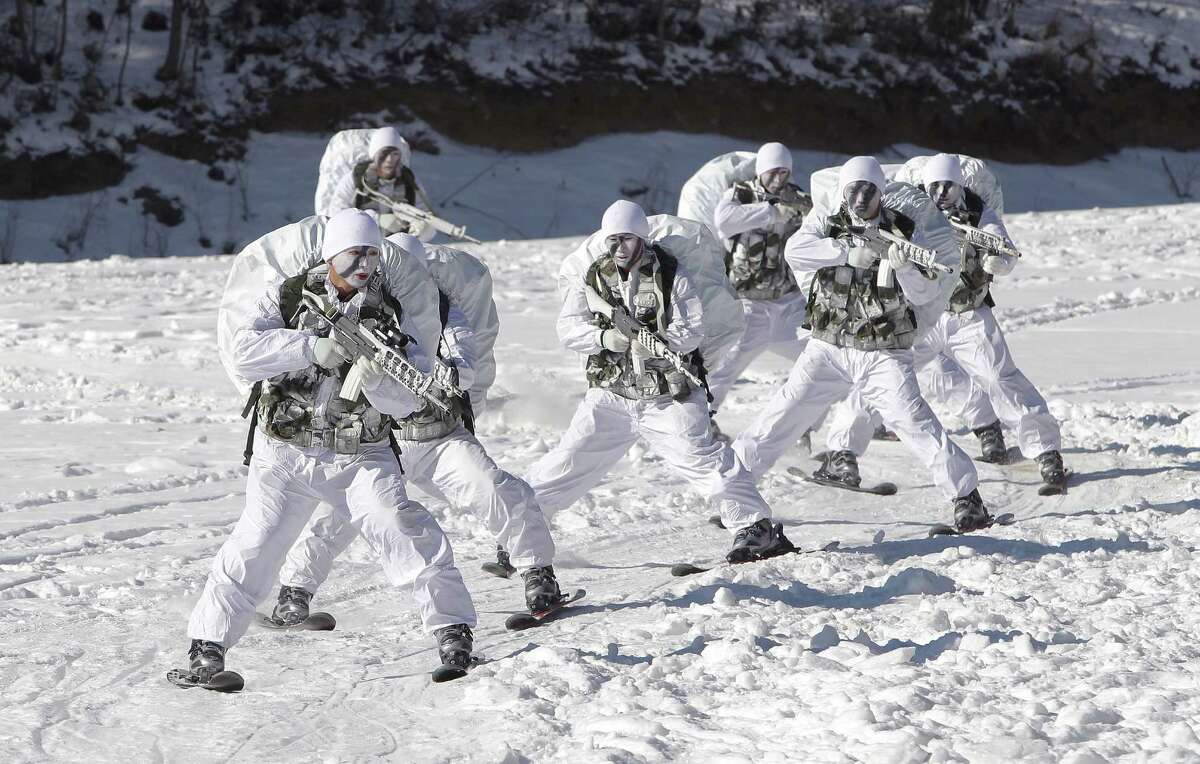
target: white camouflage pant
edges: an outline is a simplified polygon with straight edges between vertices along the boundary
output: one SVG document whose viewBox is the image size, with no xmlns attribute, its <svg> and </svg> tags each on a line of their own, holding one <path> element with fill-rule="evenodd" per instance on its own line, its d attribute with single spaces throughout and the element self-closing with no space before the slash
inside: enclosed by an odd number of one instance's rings
<svg viewBox="0 0 1200 764">
<path fill-rule="evenodd" d="M 696 390 L 684 401 L 676 401 L 667 396 L 646 400 L 630 400 L 598 388 L 589 389 L 558 444 L 530 468 L 528 479 L 544 511 L 550 515 L 570 506 L 598 483 L 640 437 L 673 468 L 689 480 L 689 486 L 717 506 L 726 527 L 732 532 L 770 516 L 770 510 L 747 471 L 738 463 L 729 447 L 712 437 L 705 394 Z"/>
<path fill-rule="evenodd" d="M 475 436 L 461 426 L 445 437 L 424 441 L 400 440 L 401 461 L 405 474 L 413 484 L 431 495 L 441 497 L 457 509 L 468 509 L 476 513 L 510 555 L 514 565 L 521 567 L 551 565 L 556 550 L 548 526 L 531 488 L 523 481 L 498 467 Z M 321 514 L 291 549 L 279 577 L 281 583 L 315 593 L 328 576 L 334 559 L 344 551 L 359 533 L 347 512 L 328 511 Z"/>
<path fill-rule="evenodd" d="M 966 495 L 976 488 L 977 476 L 973 462 L 949 437 L 921 394 L 912 367 L 912 352 L 907 350 L 863 351 L 840 347 L 814 338 L 797 361 L 784 385 L 776 391 L 756 418 L 735 440 L 733 447 L 740 460 L 757 477 L 766 472 L 803 431 L 810 427 L 832 403 L 856 390 L 866 405 L 875 410 L 931 474 L 935 482 L 949 499 Z"/>
<path fill-rule="evenodd" d="M 1029 459 L 1051 450 L 1059 450 L 1061 445 L 1060 430 L 1043 397 L 1015 365 L 1003 334 L 989 307 L 982 307 L 958 314 L 947 311 L 913 349 L 915 367 L 921 368 L 943 354 L 950 360 L 932 378 L 931 395 L 937 397 L 950 396 L 949 384 L 965 390 L 960 414 L 969 428 L 976 429 L 998 421 L 1016 433 L 1021 453 Z M 850 450 L 860 456 L 869 445 L 872 429 L 869 414 L 860 398 L 852 396 L 836 408 L 827 442 L 832 450 Z"/>
<path fill-rule="evenodd" d="M 188 637 L 216 642 L 229 649 L 246 631 L 257 605 L 271 593 L 287 551 L 305 527 L 315 506 L 323 501 L 349 516 L 351 524 L 361 533 L 379 559 L 389 581 L 396 587 L 411 587 L 426 631 L 453 624 L 476 625 L 476 614 L 469 594 L 454 561 L 451 546 L 435 519 L 423 506 L 408 499 L 397 460 L 387 445 L 373 445 L 352 456 L 336 456 L 324 448 L 301 449 L 271 439 L 259 432 L 256 436 L 247 484 L 246 505 L 233 531 L 216 555 L 206 584 L 188 623 Z"/>
<path fill-rule="evenodd" d="M 805 304 L 803 293 L 797 291 L 776 300 L 760 300 L 740 299 L 745 317 L 745 330 L 740 339 L 711 369 L 708 375 L 713 410 L 717 410 L 736 381 L 759 355 L 769 350 L 790 361 L 795 361 L 809 340 L 809 331 L 801 328 L 805 315 Z"/>
</svg>

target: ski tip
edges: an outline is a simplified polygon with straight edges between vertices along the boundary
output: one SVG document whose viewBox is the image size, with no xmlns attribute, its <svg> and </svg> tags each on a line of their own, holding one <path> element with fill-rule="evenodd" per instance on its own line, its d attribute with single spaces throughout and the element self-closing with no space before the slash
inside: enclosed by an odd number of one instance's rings
<svg viewBox="0 0 1200 764">
<path fill-rule="evenodd" d="M 464 668 L 456 666 L 449 666 L 443 665 L 434 669 L 432 673 L 431 678 L 434 683 L 441 683 L 467 676 L 468 670 Z"/>
<path fill-rule="evenodd" d="M 898 488 L 896 484 L 889 482 L 883 482 L 875 486 L 872 492 L 884 496 L 889 496 L 894 495 L 898 492 Z"/>
<path fill-rule="evenodd" d="M 1004 526 L 1011 525 L 1016 522 L 1016 516 L 1012 513 L 1004 513 L 994 518 L 994 524 Z"/>
<path fill-rule="evenodd" d="M 520 631 L 536 627 L 542 622 L 539 619 L 530 613 L 518 613 L 510 616 L 505 620 L 505 629 L 512 631 Z"/>
<path fill-rule="evenodd" d="M 333 631 L 336 627 L 336 619 L 330 614 L 326 612 L 311 613 L 308 618 L 299 627 L 305 630 L 320 631 Z"/>
<path fill-rule="evenodd" d="M 723 522 L 720 515 L 713 515 L 708 518 L 708 523 L 720 529 L 725 529 L 726 527 Z"/>
<path fill-rule="evenodd" d="M 488 562 L 481 565 L 482 570 L 494 576 L 501 578 L 508 579 L 514 571 L 501 565 L 497 562 Z"/>
<path fill-rule="evenodd" d="M 671 566 L 671 572 L 672 576 L 681 577 L 705 572 L 710 569 L 693 565 L 689 563 L 681 563 Z"/>
<path fill-rule="evenodd" d="M 834 540 L 821 547 L 819 551 L 826 552 L 831 552 L 837 550 L 840 546 L 840 540 Z"/>
</svg>

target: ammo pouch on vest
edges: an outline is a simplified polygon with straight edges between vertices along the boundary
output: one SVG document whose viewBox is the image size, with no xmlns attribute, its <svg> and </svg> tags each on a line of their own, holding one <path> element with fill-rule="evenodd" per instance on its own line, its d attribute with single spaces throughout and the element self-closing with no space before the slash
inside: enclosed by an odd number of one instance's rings
<svg viewBox="0 0 1200 764">
<path fill-rule="evenodd" d="M 808 303 L 808 325 L 814 337 L 838 346 L 849 347 L 864 351 L 911 348 L 916 338 L 916 318 L 899 288 L 880 287 L 876 285 L 878 266 L 866 269 L 843 265 L 819 269 L 813 281 Z"/>
<path fill-rule="evenodd" d="M 959 283 L 949 300 L 948 310 L 956 314 L 971 311 L 985 304 L 990 307 L 995 305 L 990 293 L 990 286 L 994 277 L 982 269 L 982 259 L 976 247 L 963 243 L 962 269 L 959 278 Z"/>
<path fill-rule="evenodd" d="M 643 371 L 639 374 L 632 360 L 633 348 L 621 354 L 603 350 L 588 357 L 585 372 L 590 387 L 605 389 L 619 396 L 634 400 L 656 398 L 668 394 L 677 400 L 683 400 L 692 393 L 692 385 L 670 362 L 662 359 L 646 358 L 642 365 Z M 658 266 L 651 275 L 644 267 L 638 284 L 633 317 L 654 333 L 669 326 L 672 315 L 670 296 L 678 264 L 674 257 L 658 247 L 653 248 Z M 615 263 L 609 255 L 594 261 L 584 280 L 613 304 L 620 304 L 621 282 Z M 687 360 L 698 377 L 703 380 L 705 375 L 697 353 L 687 355 Z M 612 328 L 611 320 L 599 315 L 597 321 L 600 329 Z"/>
<path fill-rule="evenodd" d="M 428 406 L 394 423 L 395 435 L 399 440 L 422 442 L 441 438 L 453 432 L 457 428 L 462 417 L 460 411 L 462 407 L 460 401 L 454 400 L 450 403 L 454 414 L 445 414 Z"/>
<path fill-rule="evenodd" d="M 387 438 L 389 417 L 383 415 L 375 433 L 367 433 L 362 417 L 352 415 L 340 420 L 336 427 L 316 428 L 312 426 L 312 409 L 302 401 L 283 395 L 275 388 L 269 387 L 257 400 L 258 423 L 263 432 L 271 438 L 302 448 L 317 446 L 329 449 L 339 454 L 357 454 L 364 443 L 379 443 Z"/>
<path fill-rule="evenodd" d="M 726 272 L 739 299 L 774 300 L 799 289 L 794 276 L 784 259 L 784 251 L 787 235 L 782 235 L 773 228 L 767 231 L 759 230 L 746 231 L 733 237 L 726 258 Z M 753 182 L 735 185 L 734 194 L 740 204 L 750 204 L 761 200 Z"/>
</svg>

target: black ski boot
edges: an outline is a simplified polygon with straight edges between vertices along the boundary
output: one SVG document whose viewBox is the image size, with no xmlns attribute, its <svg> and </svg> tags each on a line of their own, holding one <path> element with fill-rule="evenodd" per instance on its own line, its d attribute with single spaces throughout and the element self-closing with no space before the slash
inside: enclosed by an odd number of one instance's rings
<svg viewBox="0 0 1200 764">
<path fill-rule="evenodd" d="M 872 440 L 898 442 L 899 440 L 898 436 L 892 431 L 887 429 L 886 425 L 880 424 L 875 429 L 872 436 Z"/>
<path fill-rule="evenodd" d="M 483 563 L 481 567 L 484 571 L 501 578 L 509 578 L 512 574 L 516 572 L 516 568 L 512 565 L 509 553 L 502 546 L 498 544 L 496 550 L 496 561 Z"/>
<path fill-rule="evenodd" d="M 224 659 L 225 651 L 223 646 L 215 642 L 193 639 L 188 652 L 190 672 L 196 676 L 199 684 L 207 684 L 213 676 L 225 670 L 225 663 Z"/>
<path fill-rule="evenodd" d="M 793 552 L 797 550 L 783 533 L 782 523 L 773 523 L 769 518 L 764 518 L 751 525 L 744 527 L 737 531 L 732 548 L 726 556 L 726 560 L 731 563 L 744 563 L 768 558 Z"/>
<path fill-rule="evenodd" d="M 531 567 L 523 573 L 527 606 L 531 613 L 542 613 L 556 606 L 563 598 L 552 565 L 542 567 Z"/>
<path fill-rule="evenodd" d="M 714 440 L 727 444 L 725 445 L 731 444 L 733 439 L 727 434 L 722 431 L 715 419 L 715 411 L 710 411 L 710 426 L 713 438 Z"/>
<path fill-rule="evenodd" d="M 981 460 L 988 463 L 1003 464 L 1007 459 L 1007 447 L 1005 443 L 1003 432 L 1000 422 L 998 420 L 989 425 L 973 430 L 980 442 L 981 452 Z"/>
<path fill-rule="evenodd" d="M 304 622 L 310 614 L 309 604 L 313 594 L 299 587 L 281 586 L 278 596 L 278 601 L 272 613 L 272 619 L 286 625 L 295 625 Z"/>
<path fill-rule="evenodd" d="M 1036 459 L 1039 467 L 1042 480 L 1049 486 L 1060 487 L 1065 486 L 1067 479 L 1067 475 L 1060 452 L 1052 449 L 1041 454 Z"/>
<path fill-rule="evenodd" d="M 473 646 L 473 637 L 471 629 L 466 624 L 456 624 L 437 629 L 433 632 L 438 644 L 439 654 L 443 667 L 461 669 L 464 673 L 471 663 L 471 653 Z"/>
<path fill-rule="evenodd" d="M 823 466 L 814 473 L 814 477 L 823 480 L 840 483 L 856 487 L 860 485 L 861 479 L 855 454 L 848 450 L 830 452 Z"/>
<path fill-rule="evenodd" d="M 994 520 L 985 507 L 977 489 L 974 489 L 970 494 L 954 499 L 954 507 L 955 529 L 961 533 L 965 533 L 983 528 L 990 527 Z"/>
</svg>

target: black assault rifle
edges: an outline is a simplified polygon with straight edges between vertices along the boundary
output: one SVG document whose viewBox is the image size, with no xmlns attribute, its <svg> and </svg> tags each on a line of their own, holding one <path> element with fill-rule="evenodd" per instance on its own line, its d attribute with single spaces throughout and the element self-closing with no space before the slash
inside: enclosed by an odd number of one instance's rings
<svg viewBox="0 0 1200 764">
<path fill-rule="evenodd" d="M 451 405 L 438 393 L 443 392 L 453 395 L 458 390 L 448 390 L 438 384 L 433 376 L 425 374 L 409 361 L 394 345 L 395 335 L 377 326 L 369 329 L 339 311 L 332 301 L 305 288 L 302 293 L 303 300 L 310 309 L 330 325 L 333 338 L 350 353 L 353 359 L 366 358 L 379 363 L 385 373 L 420 399 L 447 414 L 452 414 Z M 342 398 L 353 401 L 358 399 L 362 386 L 362 377 L 357 368 L 352 368 L 345 380 L 339 394 Z"/>
<path fill-rule="evenodd" d="M 678 353 L 670 349 L 667 343 L 633 318 L 624 306 L 615 306 L 606 301 L 592 286 L 586 285 L 585 292 L 589 309 L 609 319 L 617 330 L 632 342 L 636 342 L 656 357 L 665 359 L 680 373 L 698 388 L 704 388 L 704 383 L 689 367 L 686 360 Z"/>
</svg>

